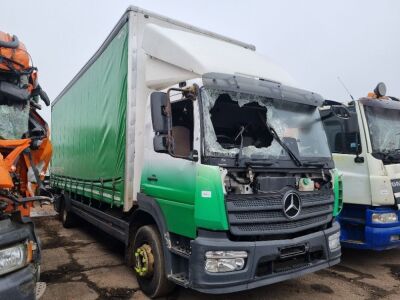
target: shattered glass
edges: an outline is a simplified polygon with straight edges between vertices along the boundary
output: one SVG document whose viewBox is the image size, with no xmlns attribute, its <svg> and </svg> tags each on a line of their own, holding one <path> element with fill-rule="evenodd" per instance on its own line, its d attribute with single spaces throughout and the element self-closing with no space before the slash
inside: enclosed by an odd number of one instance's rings
<svg viewBox="0 0 400 300">
<path fill-rule="evenodd" d="M 204 119 L 205 147 L 206 156 L 222 156 L 235 157 L 239 152 L 239 147 L 228 149 L 224 148 L 217 140 L 217 136 L 215 132 L 211 117 L 211 111 L 215 104 L 218 98 L 222 94 L 228 94 L 233 102 L 237 102 L 240 107 L 253 102 L 267 109 L 266 115 L 266 119 L 270 126 L 274 128 L 276 132 L 281 139 L 286 137 L 295 139 L 301 157 L 331 157 L 329 148 L 318 110 L 316 107 L 303 104 L 268 98 L 261 96 L 244 93 L 223 91 L 202 87 L 202 99 Z M 287 157 L 287 153 L 274 138 L 268 147 L 257 147 L 253 145 L 243 146 L 242 151 L 243 157 L 263 159 Z"/>
<path fill-rule="evenodd" d="M 364 106 L 367 118 L 370 135 L 371 142 L 372 146 L 374 152 L 385 152 L 400 149 L 400 122 L 397 121 L 400 119 L 400 111 L 393 109 L 387 109 L 378 107 Z"/>
<path fill-rule="evenodd" d="M 11 106 L 7 105 L 0 105 L 0 139 L 21 139 L 24 133 L 28 132 L 29 110 L 29 105 L 15 105 Z"/>
</svg>

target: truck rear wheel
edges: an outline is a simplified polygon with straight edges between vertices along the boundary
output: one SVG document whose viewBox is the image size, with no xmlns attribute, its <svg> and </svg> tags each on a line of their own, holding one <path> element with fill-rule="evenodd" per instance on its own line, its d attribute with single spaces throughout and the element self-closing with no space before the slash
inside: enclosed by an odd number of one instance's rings
<svg viewBox="0 0 400 300">
<path fill-rule="evenodd" d="M 147 225 L 139 228 L 132 243 L 129 248 L 130 265 L 134 268 L 139 285 L 143 292 L 151 298 L 155 298 L 166 295 L 172 292 L 175 286 L 176 285 L 167 279 L 165 269 L 165 261 L 161 239 L 157 228 L 153 225 Z"/>
</svg>

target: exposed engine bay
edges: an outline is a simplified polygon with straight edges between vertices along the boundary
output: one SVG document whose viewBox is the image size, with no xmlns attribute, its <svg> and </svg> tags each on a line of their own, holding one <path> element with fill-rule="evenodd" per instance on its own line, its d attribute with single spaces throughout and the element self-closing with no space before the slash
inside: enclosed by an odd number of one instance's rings
<svg viewBox="0 0 400 300">
<path fill-rule="evenodd" d="M 304 172 L 280 172 L 262 171 L 249 168 L 244 171 L 221 169 L 224 185 L 225 199 L 230 227 L 231 238 L 237 240 L 263 240 L 267 238 L 282 239 L 293 238 L 327 228 L 333 219 L 334 193 L 333 189 L 334 177 L 328 170 L 316 169 Z"/>
<path fill-rule="evenodd" d="M 297 174 L 275 173 L 255 172 L 250 168 L 245 171 L 228 171 L 225 169 L 221 168 L 221 177 L 222 175 L 225 190 L 225 194 L 259 194 L 274 191 L 280 191 L 285 188 L 301 192 L 306 191 L 327 191 L 332 190 L 332 176 L 329 171 L 325 171 L 319 172 L 315 171 L 308 173 Z"/>
</svg>

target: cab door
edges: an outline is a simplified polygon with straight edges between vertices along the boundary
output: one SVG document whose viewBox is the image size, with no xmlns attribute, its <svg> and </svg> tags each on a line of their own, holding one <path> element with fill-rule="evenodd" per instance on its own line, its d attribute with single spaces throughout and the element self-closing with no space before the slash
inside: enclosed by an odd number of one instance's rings
<svg viewBox="0 0 400 300">
<path fill-rule="evenodd" d="M 168 151 L 155 149 L 157 143 L 155 138 L 157 134 L 154 130 L 148 132 L 153 143 L 152 147 L 148 147 L 146 155 L 148 159 L 146 171 L 142 177 L 142 184 L 147 195 L 155 198 L 164 214 L 167 225 L 169 231 L 191 237 L 195 237 L 196 231 L 194 220 L 194 209 L 196 186 L 196 169 L 198 163 L 195 158 L 199 150 L 200 131 L 198 121 L 198 106 L 197 101 L 189 99 L 171 102 L 172 121 L 170 125 L 174 142 L 174 155 L 171 155 Z"/>
<path fill-rule="evenodd" d="M 335 164 L 336 168 L 343 174 L 343 197 L 344 203 L 363 204 L 371 204 L 371 196 L 367 155 L 368 152 L 366 138 L 363 127 L 364 125 L 358 102 L 353 106 L 348 107 L 351 114 L 350 119 L 340 119 L 333 116 L 323 121 L 324 125 Z"/>
</svg>

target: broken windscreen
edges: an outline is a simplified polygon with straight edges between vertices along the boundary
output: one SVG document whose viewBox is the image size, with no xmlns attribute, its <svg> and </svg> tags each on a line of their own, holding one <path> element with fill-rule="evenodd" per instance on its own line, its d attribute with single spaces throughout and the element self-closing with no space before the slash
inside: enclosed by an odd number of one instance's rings
<svg viewBox="0 0 400 300">
<path fill-rule="evenodd" d="M 387 153 L 393 151 L 399 152 L 400 148 L 400 125 L 399 121 L 400 117 L 400 110 L 396 109 L 389 109 L 381 107 L 367 106 L 366 104 L 365 109 L 369 130 L 371 143 L 374 153 Z"/>
<path fill-rule="evenodd" d="M 271 134 L 268 125 L 272 127 L 283 142 L 300 158 L 330 158 L 331 156 L 326 137 L 317 107 L 305 104 L 268 98 L 261 96 L 244 93 L 218 90 L 203 87 L 201 92 L 204 117 L 204 137 L 205 155 L 213 157 L 237 157 L 242 143 L 242 156 L 251 159 L 289 159 L 288 154 Z"/>
<path fill-rule="evenodd" d="M 12 105 L 12 106 L 4 104 L 0 104 L 0 139 L 20 139 L 23 137 L 24 133 L 28 132 L 29 112 L 29 105 Z"/>
</svg>

